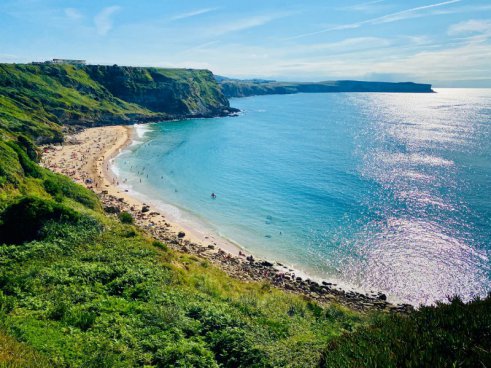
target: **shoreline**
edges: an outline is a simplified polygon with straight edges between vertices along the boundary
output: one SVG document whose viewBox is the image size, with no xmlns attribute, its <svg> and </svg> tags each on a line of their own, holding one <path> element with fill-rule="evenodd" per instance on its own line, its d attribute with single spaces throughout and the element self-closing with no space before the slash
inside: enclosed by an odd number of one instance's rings
<svg viewBox="0 0 491 368">
<path fill-rule="evenodd" d="M 284 290 L 305 295 L 320 302 L 330 302 L 334 301 L 356 310 L 381 310 L 406 313 L 414 308 L 409 304 L 391 304 L 385 295 L 380 293 L 366 293 L 344 290 L 331 282 L 323 281 L 317 282 L 311 280 L 304 275 L 278 262 L 257 259 L 234 243 L 218 235 L 198 231 L 169 216 L 150 200 L 143 200 L 127 189 L 121 188 L 118 177 L 111 171 L 111 164 L 114 158 L 135 141 L 135 126 L 107 126 L 86 129 L 81 132 L 66 137 L 66 143 L 61 146 L 43 146 L 42 165 L 51 170 L 69 176 L 76 182 L 94 191 L 99 197 L 106 213 L 116 214 L 125 211 L 132 214 L 135 224 L 156 239 L 163 242 L 178 251 L 196 255 L 208 260 L 233 277 L 246 281 L 264 281 Z"/>
</svg>

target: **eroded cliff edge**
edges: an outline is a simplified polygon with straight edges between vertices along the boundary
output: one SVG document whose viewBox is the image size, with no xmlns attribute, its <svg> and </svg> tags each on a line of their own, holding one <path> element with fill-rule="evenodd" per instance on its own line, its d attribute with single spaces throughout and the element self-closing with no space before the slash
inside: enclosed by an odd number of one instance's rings
<svg viewBox="0 0 491 368">
<path fill-rule="evenodd" d="M 23 133 L 36 138 L 38 143 L 62 140 L 62 126 L 79 126 L 83 127 L 199 117 L 224 116 L 234 112 L 210 71 L 204 70 L 108 66 L 89 65 L 85 66 L 63 65 L 0 64 L 0 128 L 16 133 Z"/>
</svg>

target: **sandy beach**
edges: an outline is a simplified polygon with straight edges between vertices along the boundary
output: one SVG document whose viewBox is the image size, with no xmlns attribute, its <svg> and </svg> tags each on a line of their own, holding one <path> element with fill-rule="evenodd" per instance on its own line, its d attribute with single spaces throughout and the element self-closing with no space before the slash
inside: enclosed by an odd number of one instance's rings
<svg viewBox="0 0 491 368">
<path fill-rule="evenodd" d="M 134 133 L 134 128 L 129 126 L 109 126 L 88 129 L 72 136 L 68 136 L 63 146 L 54 146 L 49 149 L 45 149 L 43 156 L 43 165 L 59 173 L 72 177 L 76 182 L 85 186 L 101 195 L 109 197 L 117 197 L 120 203 L 124 203 L 135 211 L 142 210 L 145 206 L 148 210 L 146 216 L 144 212 L 138 212 L 137 218 L 145 228 L 156 226 L 163 227 L 171 234 L 185 234 L 182 238 L 190 242 L 211 245 L 235 256 L 244 253 L 238 246 L 214 234 L 201 232 L 183 224 L 171 220 L 169 215 L 165 213 L 151 202 L 143 202 L 120 187 L 120 179 L 115 176 L 111 170 L 111 160 L 131 143 Z"/>
<path fill-rule="evenodd" d="M 133 141 L 134 127 L 128 126 L 108 126 L 86 129 L 79 133 L 67 136 L 62 146 L 44 146 L 41 165 L 51 170 L 69 176 L 76 182 L 94 191 L 100 198 L 106 212 L 115 214 L 124 211 L 131 213 L 137 225 L 153 237 L 164 242 L 178 251 L 194 254 L 209 260 L 232 276 L 245 281 L 267 281 L 278 287 L 291 292 L 301 293 L 320 302 L 336 301 L 358 310 L 376 309 L 400 312 L 407 312 L 413 308 L 409 305 L 395 305 L 388 302 L 385 295 L 374 292 L 365 293 L 343 290 L 333 283 L 326 281 L 313 281 L 297 271 L 277 262 L 256 259 L 236 245 L 217 235 L 198 231 L 181 223 L 172 221 L 167 214 L 149 201 L 143 202 L 121 187 L 120 179 L 111 172 L 111 160 Z"/>
</svg>

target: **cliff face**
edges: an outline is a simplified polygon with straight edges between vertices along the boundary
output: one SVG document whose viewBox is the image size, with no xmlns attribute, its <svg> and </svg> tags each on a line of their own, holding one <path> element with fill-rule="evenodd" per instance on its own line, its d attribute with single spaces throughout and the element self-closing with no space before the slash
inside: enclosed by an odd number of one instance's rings
<svg viewBox="0 0 491 368">
<path fill-rule="evenodd" d="M 207 70 L 173 69 L 108 66 L 94 66 L 85 66 L 85 71 L 96 81 L 105 87 L 115 96 L 125 101 L 135 103 L 150 110 L 178 116 L 198 116 L 202 117 L 225 114 L 229 113 L 229 103 L 227 99 L 222 93 L 211 72 Z"/>
<path fill-rule="evenodd" d="M 350 92 L 376 92 L 399 93 L 429 93 L 433 92 L 430 84 L 420 84 L 409 82 L 398 83 L 380 82 L 346 81 L 332 81 L 313 83 L 305 83 L 266 81 L 244 81 L 219 78 L 218 80 L 223 93 L 228 97 L 243 97 L 255 95 L 280 94 L 311 93 Z"/>
<path fill-rule="evenodd" d="M 211 72 L 202 70 L 142 68 L 98 66 L 75 67 L 71 65 L 42 65 L 0 64 L 0 130 L 16 133 L 25 133 L 39 142 L 60 141 L 62 137 L 62 125 L 92 126 L 129 123 L 191 117 L 206 117 L 226 115 L 234 110 L 230 108 L 227 98 L 223 95 Z"/>
</svg>

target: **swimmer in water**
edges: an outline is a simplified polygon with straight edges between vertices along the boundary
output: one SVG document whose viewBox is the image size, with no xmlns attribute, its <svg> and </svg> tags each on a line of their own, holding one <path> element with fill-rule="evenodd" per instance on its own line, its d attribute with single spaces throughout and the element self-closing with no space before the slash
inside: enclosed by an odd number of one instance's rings
<svg viewBox="0 0 491 368">
<path fill-rule="evenodd" d="M 214 192 L 211 194 L 211 198 L 213 199 L 216 199 L 216 196 Z"/>
</svg>

